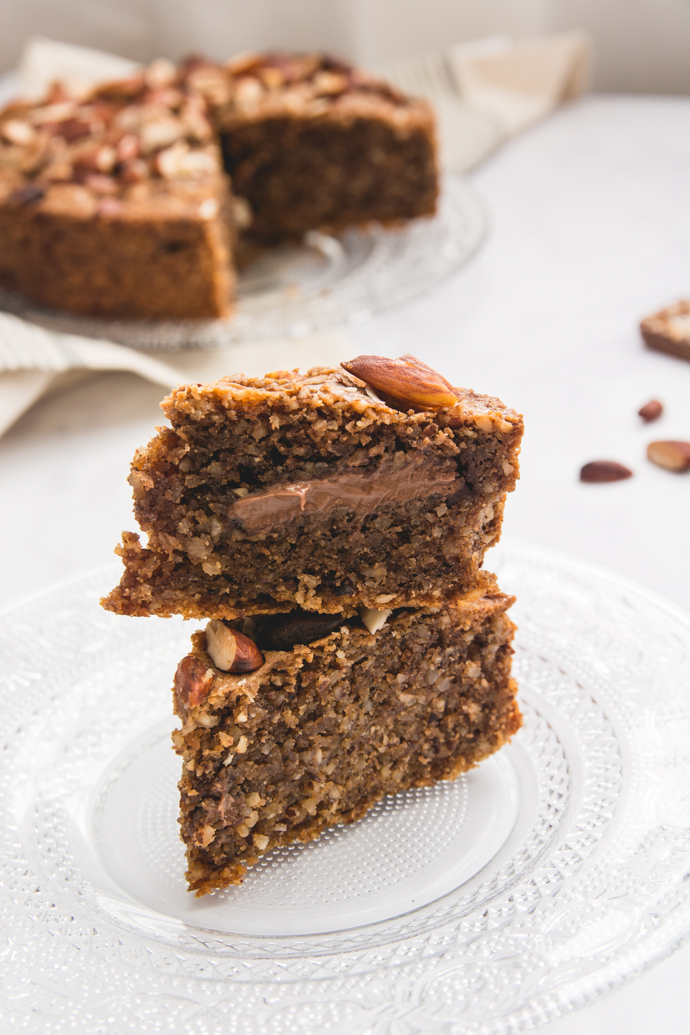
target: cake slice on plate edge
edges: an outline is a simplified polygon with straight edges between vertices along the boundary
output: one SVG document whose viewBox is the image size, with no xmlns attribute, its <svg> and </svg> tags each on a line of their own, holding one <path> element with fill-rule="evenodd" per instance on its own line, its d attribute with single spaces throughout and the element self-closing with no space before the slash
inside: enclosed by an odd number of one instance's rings
<svg viewBox="0 0 690 1035">
<path fill-rule="evenodd" d="M 241 882 L 248 866 L 277 846 L 313 840 L 327 827 L 359 820 L 383 796 L 455 778 L 500 748 L 522 724 L 509 667 L 514 626 L 505 613 L 513 601 L 494 586 L 441 607 L 364 613 L 354 618 L 295 611 L 232 624 L 214 620 L 192 636 L 192 651 L 178 664 L 173 691 L 175 712 L 184 725 L 173 733 L 174 747 L 183 760 L 180 827 L 187 850 L 189 889 L 200 895 Z"/>
</svg>

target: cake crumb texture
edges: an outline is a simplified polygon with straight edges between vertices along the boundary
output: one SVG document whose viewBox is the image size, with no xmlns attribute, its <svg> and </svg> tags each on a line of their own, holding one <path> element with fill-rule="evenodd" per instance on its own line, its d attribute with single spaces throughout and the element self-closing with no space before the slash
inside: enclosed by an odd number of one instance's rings
<svg viewBox="0 0 690 1035">
<path fill-rule="evenodd" d="M 119 551 L 126 569 L 119 586 L 103 601 L 106 608 L 122 614 L 228 618 L 300 607 L 311 611 L 353 614 L 360 605 L 376 609 L 432 605 L 481 588 L 484 552 L 499 539 L 506 492 L 514 490 L 523 419 L 497 399 L 455 388 L 456 404 L 432 411 L 405 412 L 371 395 L 365 383 L 342 370 L 314 367 L 306 373 L 280 371 L 261 379 L 235 375 L 207 385 L 184 385 L 161 404 L 171 424 L 135 455 L 131 473 L 137 521 L 148 538 L 144 546 L 136 533 L 125 532 Z"/>
</svg>

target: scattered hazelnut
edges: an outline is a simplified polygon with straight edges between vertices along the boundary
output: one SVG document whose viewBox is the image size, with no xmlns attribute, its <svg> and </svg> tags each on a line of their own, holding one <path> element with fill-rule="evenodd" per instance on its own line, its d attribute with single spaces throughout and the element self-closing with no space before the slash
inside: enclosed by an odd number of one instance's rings
<svg viewBox="0 0 690 1035">
<path fill-rule="evenodd" d="M 180 699 L 191 707 L 196 707 L 204 701 L 213 680 L 213 670 L 208 668 L 197 656 L 189 654 L 179 664 L 175 673 L 174 684 L 175 691 Z"/>
<path fill-rule="evenodd" d="M 632 476 L 633 472 L 629 469 L 621 464 L 613 461 L 602 461 L 591 462 L 583 466 L 580 472 L 580 481 L 588 483 L 595 483 L 612 482 L 626 479 Z"/>
<path fill-rule="evenodd" d="M 690 442 L 682 441 L 666 440 L 668 441 L 656 441 L 649 444 L 647 448 L 647 458 L 657 465 L 669 470 L 680 473 L 690 469 Z"/>
<path fill-rule="evenodd" d="M 638 414 L 645 422 L 650 422 L 659 418 L 663 412 L 663 405 L 657 400 L 651 400 L 639 409 Z"/>
<path fill-rule="evenodd" d="M 295 611 L 290 613 L 256 616 L 256 637 L 264 650 L 290 651 L 296 645 L 312 643 L 327 636 L 339 628 L 346 620 L 343 614 L 324 614 L 313 612 Z"/>
</svg>

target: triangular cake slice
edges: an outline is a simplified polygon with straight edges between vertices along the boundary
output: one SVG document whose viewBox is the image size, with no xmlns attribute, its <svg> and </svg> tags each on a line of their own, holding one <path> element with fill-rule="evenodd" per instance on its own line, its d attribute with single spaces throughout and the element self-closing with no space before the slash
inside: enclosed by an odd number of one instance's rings
<svg viewBox="0 0 690 1035">
<path fill-rule="evenodd" d="M 448 605 L 422 609 L 404 608 L 390 613 L 363 609 L 355 617 L 299 611 L 233 623 L 214 620 L 192 636 L 192 650 L 178 665 L 174 686 L 174 706 L 183 726 L 173 734 L 174 747 L 184 760 L 181 783 L 181 836 L 187 847 L 189 889 L 200 895 L 241 882 L 248 866 L 275 847 L 315 839 L 326 827 L 358 820 L 383 796 L 457 777 L 502 746 L 522 724 L 510 670 L 514 626 L 505 613 L 513 601 L 493 585 Z"/>
</svg>

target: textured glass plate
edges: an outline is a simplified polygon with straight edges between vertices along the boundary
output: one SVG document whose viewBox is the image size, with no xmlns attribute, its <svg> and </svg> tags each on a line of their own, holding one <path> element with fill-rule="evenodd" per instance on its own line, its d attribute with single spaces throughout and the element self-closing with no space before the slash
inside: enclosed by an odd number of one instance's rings
<svg viewBox="0 0 690 1035">
<path fill-rule="evenodd" d="M 670 953 L 688 937 L 690 922 L 690 617 L 637 586 L 575 561 L 520 544 L 491 552 L 503 588 L 518 595 L 515 668 L 526 725 L 505 750 L 456 782 L 387 799 L 358 824 L 335 829 L 311 845 L 292 846 L 264 857 L 241 887 L 198 900 L 183 892 L 183 853 L 175 830 L 177 760 L 168 746 L 171 679 L 195 623 L 121 618 L 99 610 L 96 599 L 116 579 L 115 567 L 84 577 L 8 610 L 0 619 L 2 756 L 0 762 L 0 907 L 4 932 L 1 1028 L 3 1032 L 76 1032 L 80 1035 L 169 1032 L 179 1035 L 324 1035 L 467 1035 L 526 1031 L 617 986 Z"/>
<path fill-rule="evenodd" d="M 52 330 L 101 338 L 145 350 L 172 350 L 184 348 L 220 348 L 236 342 L 278 337 L 301 337 L 333 326 L 361 324 L 375 314 L 404 305 L 415 297 L 429 292 L 468 261 L 486 235 L 486 219 L 483 206 L 469 182 L 454 176 L 445 177 L 437 216 L 417 219 L 400 228 L 385 228 L 376 225 L 331 236 L 315 232 L 307 235 L 303 246 L 274 248 L 246 269 L 239 278 L 237 312 L 231 320 L 162 322 L 112 321 L 76 316 L 45 309 L 0 288 L 0 308 Z"/>
</svg>

